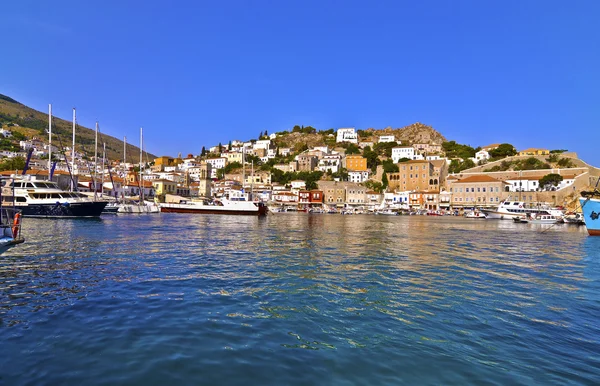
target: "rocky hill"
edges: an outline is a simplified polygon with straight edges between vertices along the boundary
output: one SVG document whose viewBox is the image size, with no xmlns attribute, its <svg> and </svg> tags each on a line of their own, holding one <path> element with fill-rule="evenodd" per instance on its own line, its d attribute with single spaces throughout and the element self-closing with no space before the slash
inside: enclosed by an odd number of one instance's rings
<svg viewBox="0 0 600 386">
<path fill-rule="evenodd" d="M 411 143 L 433 143 L 440 144 L 447 141 L 445 137 L 431 126 L 418 122 L 405 127 L 394 129 L 390 127 L 383 129 L 375 129 L 371 128 L 360 132 L 361 136 L 361 140 L 372 140 L 376 141 L 377 137 L 384 135 L 395 135 L 396 140 Z"/>
<path fill-rule="evenodd" d="M 435 143 L 440 144 L 447 141 L 443 135 L 430 126 L 418 122 L 408 126 L 394 129 L 390 127 L 383 129 L 377 129 L 371 128 L 364 130 L 358 130 L 359 138 L 360 141 L 372 141 L 376 143 L 379 137 L 385 135 L 394 135 L 397 141 L 411 144 L 414 143 Z M 340 145 L 336 143 L 336 134 L 333 129 L 321 131 L 314 129 L 309 126 L 300 128 L 298 131 L 287 132 L 279 132 L 277 137 L 274 141 L 278 147 L 288 147 L 297 150 L 306 145 L 310 147 L 327 145 L 333 148 Z"/>
<path fill-rule="evenodd" d="M 19 132 L 28 138 L 37 137 L 46 141 L 48 137 L 47 131 L 48 125 L 48 114 L 30 108 L 7 96 L 0 94 L 0 126 L 15 132 Z M 53 117 L 53 144 L 59 145 L 59 138 L 62 139 L 64 146 L 70 146 L 72 137 L 72 122 L 55 117 Z M 95 131 L 78 125 L 76 131 L 76 142 L 77 150 L 85 152 L 88 156 L 92 156 L 94 151 Z M 107 159 L 112 160 L 121 160 L 123 156 L 123 141 L 105 134 L 101 134 L 101 138 L 106 144 Z M 127 153 L 129 162 L 137 162 L 139 155 L 139 147 L 127 143 Z M 147 155 L 149 161 L 157 157 L 152 154 Z"/>
</svg>

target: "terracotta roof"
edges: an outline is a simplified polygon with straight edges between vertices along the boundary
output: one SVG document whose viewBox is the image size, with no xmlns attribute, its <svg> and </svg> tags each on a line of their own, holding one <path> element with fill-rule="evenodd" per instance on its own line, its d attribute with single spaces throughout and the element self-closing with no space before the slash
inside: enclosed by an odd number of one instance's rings
<svg viewBox="0 0 600 386">
<path fill-rule="evenodd" d="M 407 161 L 399 162 L 399 164 L 414 163 L 429 163 L 432 161 L 424 160 L 409 160 Z"/>
<path fill-rule="evenodd" d="M 469 183 L 490 182 L 502 182 L 492 177 L 485 175 L 473 175 L 475 176 L 470 176 L 462 179 L 454 183 Z"/>
<path fill-rule="evenodd" d="M 484 146 L 480 149 L 485 150 L 499 147 L 501 145 L 499 144 L 489 144 L 491 145 Z"/>
</svg>

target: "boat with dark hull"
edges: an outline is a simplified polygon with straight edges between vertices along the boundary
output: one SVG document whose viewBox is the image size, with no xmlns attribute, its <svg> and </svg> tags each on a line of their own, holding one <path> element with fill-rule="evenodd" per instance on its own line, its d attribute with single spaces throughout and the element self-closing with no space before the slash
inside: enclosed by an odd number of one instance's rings
<svg viewBox="0 0 600 386">
<path fill-rule="evenodd" d="M 582 209 L 583 214 L 583 218 L 589 235 L 596 236 L 600 236 L 600 191 L 596 190 L 592 192 L 581 192 L 580 204 Z"/>
<path fill-rule="evenodd" d="M 26 217 L 63 218 L 96 217 L 100 216 L 108 202 L 106 201 L 95 201 L 93 198 L 78 192 L 70 192 L 60 189 L 55 182 L 49 181 L 32 179 L 31 176 L 24 176 L 7 182 L 3 188 L 2 197 L 2 207 L 13 206 Z"/>
<path fill-rule="evenodd" d="M 207 214 L 234 215 L 250 215 L 259 216 L 266 215 L 268 210 L 267 206 L 260 202 L 247 201 L 243 193 L 236 191 L 227 192 L 221 199 L 207 200 L 200 200 L 182 201 L 178 203 L 163 203 L 159 204 L 161 213 L 184 213 Z"/>
</svg>

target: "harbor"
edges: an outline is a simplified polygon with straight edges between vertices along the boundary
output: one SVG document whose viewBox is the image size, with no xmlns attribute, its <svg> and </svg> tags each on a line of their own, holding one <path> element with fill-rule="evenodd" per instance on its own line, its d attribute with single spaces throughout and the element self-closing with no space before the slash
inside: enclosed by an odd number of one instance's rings
<svg viewBox="0 0 600 386">
<path fill-rule="evenodd" d="M 340 382 L 411 384 L 433 383 L 564 384 L 593 384 L 597 378 L 598 360 L 592 354 L 599 351 L 600 238 L 588 236 L 584 227 L 520 225 L 511 221 L 473 220 L 458 216 L 351 216 L 298 213 L 254 217 L 162 213 L 158 215 L 102 216 L 98 218 L 49 220 L 30 218 L 22 224 L 28 241 L 0 256 L 0 373 L 3 384 L 163 384 L 170 381 L 205 384 L 240 384 L 251 378 L 254 384 L 324 384 Z M 444 363 L 436 372 L 426 371 L 433 363 Z"/>
</svg>

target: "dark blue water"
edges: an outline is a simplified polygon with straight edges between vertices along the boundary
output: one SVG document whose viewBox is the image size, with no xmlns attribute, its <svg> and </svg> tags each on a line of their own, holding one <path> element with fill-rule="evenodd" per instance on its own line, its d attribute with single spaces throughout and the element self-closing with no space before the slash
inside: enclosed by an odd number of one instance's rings
<svg viewBox="0 0 600 386">
<path fill-rule="evenodd" d="M 451 218 L 277 214 L 266 218 L 163 214 L 139 216 L 116 216 L 93 220 L 23 220 L 27 242 L 0 255 L 0 384 L 13 385 L 234 385 L 525 384 L 598 384 L 600 380 L 600 238 L 588 237 L 584 229 L 565 225 L 550 227 L 500 221 Z"/>
</svg>

